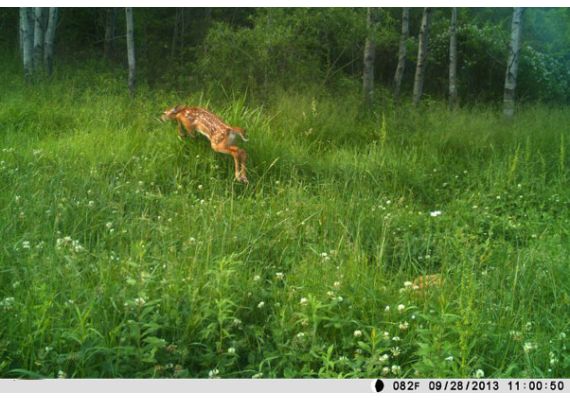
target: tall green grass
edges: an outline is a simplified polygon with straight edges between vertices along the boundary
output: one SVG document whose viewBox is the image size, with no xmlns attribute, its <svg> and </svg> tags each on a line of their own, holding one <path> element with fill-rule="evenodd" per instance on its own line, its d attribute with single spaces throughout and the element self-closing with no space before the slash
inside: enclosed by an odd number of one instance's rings
<svg viewBox="0 0 570 400">
<path fill-rule="evenodd" d="M 28 88 L 9 71 L 4 71 L 0 101 L 0 376 L 6 377 L 472 377 L 570 377 L 570 356 L 567 345 L 570 275 L 568 153 L 570 114 L 567 108 L 523 107 L 513 122 L 504 121 L 494 108 L 483 106 L 449 112 L 437 101 L 415 110 L 405 105 L 394 107 L 386 101 L 373 116 L 362 115 L 357 98 L 317 93 L 278 93 L 262 105 L 242 95 L 214 96 L 201 92 L 177 94 L 142 87 L 136 99 L 128 99 L 123 83 L 110 75 L 80 72 Z M 160 111 L 179 103 L 206 105 L 232 124 L 247 128 L 251 140 L 243 146 L 248 152 L 249 187 L 234 182 L 230 157 L 212 152 L 205 139 L 178 141 L 174 126 L 157 122 Z M 420 274 L 443 274 L 444 287 L 417 292 L 407 284 Z"/>
</svg>

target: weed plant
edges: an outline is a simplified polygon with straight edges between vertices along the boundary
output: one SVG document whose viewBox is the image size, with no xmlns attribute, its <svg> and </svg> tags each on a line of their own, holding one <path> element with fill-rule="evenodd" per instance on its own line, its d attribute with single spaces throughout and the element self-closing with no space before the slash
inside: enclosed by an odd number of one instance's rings
<svg viewBox="0 0 570 400">
<path fill-rule="evenodd" d="M 570 297 L 570 187 L 568 183 L 570 113 L 567 107 L 524 106 L 512 122 L 505 121 L 494 106 L 472 106 L 449 113 L 442 102 L 428 100 L 418 109 L 383 98 L 372 115 L 362 114 L 357 96 L 280 91 L 262 102 L 243 95 L 212 92 L 172 93 L 141 87 L 135 99 L 128 98 L 123 80 L 91 71 L 61 74 L 51 82 L 26 87 L 9 67 L 1 73 L 0 120 L 0 377 L 138 378 L 179 377 L 265 378 L 460 377 L 570 377 L 570 354 L 568 348 Z M 213 152 L 204 138 L 179 141 L 173 125 L 158 122 L 160 112 L 178 103 L 207 106 L 231 124 L 248 128 L 248 187 L 233 181 L 231 158 Z M 414 277 L 441 273 L 444 285 L 420 291 L 412 289 Z"/>
</svg>

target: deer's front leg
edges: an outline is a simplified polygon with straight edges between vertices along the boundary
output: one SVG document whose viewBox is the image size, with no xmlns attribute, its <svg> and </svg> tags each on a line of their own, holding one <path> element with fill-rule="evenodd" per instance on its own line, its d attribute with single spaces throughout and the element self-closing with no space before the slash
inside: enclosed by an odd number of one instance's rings
<svg viewBox="0 0 570 400">
<path fill-rule="evenodd" d="M 180 140 L 183 140 L 185 136 L 182 125 L 180 121 L 177 121 L 178 135 Z"/>
<path fill-rule="evenodd" d="M 196 134 L 194 132 L 194 127 L 188 119 L 183 119 L 182 122 L 183 125 L 186 130 L 187 134 L 187 136 L 191 136 L 192 138 L 196 138 Z"/>
</svg>

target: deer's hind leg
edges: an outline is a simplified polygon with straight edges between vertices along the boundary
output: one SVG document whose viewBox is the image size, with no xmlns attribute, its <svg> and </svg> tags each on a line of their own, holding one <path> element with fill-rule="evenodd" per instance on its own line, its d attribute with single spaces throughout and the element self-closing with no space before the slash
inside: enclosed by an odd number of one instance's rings
<svg viewBox="0 0 570 400">
<path fill-rule="evenodd" d="M 212 144 L 212 149 L 217 152 L 231 155 L 234 159 L 235 179 L 246 184 L 249 183 L 247 178 L 245 174 L 245 161 L 247 156 L 244 150 L 239 148 L 236 146 L 228 146 L 223 143 L 218 145 Z"/>
</svg>

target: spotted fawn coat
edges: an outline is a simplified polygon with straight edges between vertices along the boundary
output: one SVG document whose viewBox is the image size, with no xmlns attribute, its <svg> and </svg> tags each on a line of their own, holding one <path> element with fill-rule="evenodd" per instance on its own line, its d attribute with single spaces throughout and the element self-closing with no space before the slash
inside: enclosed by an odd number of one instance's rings
<svg viewBox="0 0 570 400">
<path fill-rule="evenodd" d="M 246 172 L 246 165 L 247 153 L 242 149 L 235 145 L 238 135 L 244 142 L 248 140 L 244 129 L 228 125 L 219 117 L 213 113 L 203 108 L 195 107 L 177 106 L 164 112 L 161 118 L 163 121 L 168 120 L 176 120 L 178 125 L 178 132 L 181 139 L 187 136 L 195 137 L 194 131 L 197 131 L 208 138 L 214 151 L 231 155 L 233 157 L 235 166 L 235 179 L 241 182 L 248 183 Z"/>
</svg>

